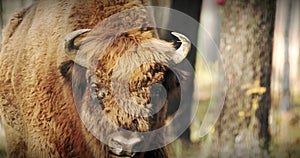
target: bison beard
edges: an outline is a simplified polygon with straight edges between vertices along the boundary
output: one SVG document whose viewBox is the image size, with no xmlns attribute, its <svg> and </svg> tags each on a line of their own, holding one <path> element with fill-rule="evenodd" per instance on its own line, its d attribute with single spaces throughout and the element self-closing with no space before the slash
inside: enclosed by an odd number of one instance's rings
<svg viewBox="0 0 300 158">
<path fill-rule="evenodd" d="M 146 157 L 168 157 L 164 147 L 152 151 L 138 152 L 134 151 L 134 147 L 142 141 L 151 142 L 151 138 L 143 138 L 135 133 L 151 131 L 163 126 L 165 120 L 167 101 L 154 101 L 163 104 L 161 109 L 152 116 L 151 112 L 156 105 L 149 106 L 151 102 L 151 86 L 157 83 L 165 83 L 165 74 L 168 70 L 166 66 L 171 63 L 176 64 L 182 61 L 186 56 L 190 46 L 189 42 L 184 36 L 177 33 L 173 33 L 183 43 L 179 49 L 173 48 L 173 44 L 158 39 L 155 29 L 147 26 L 152 26 L 151 15 L 143 7 L 146 2 L 137 0 L 92 0 L 86 1 L 76 0 L 72 1 L 64 0 L 37 0 L 29 7 L 14 15 L 3 32 L 2 50 L 0 56 L 0 82 L 4 84 L 0 88 L 0 104 L 1 116 L 5 129 L 9 157 Z M 128 86 L 131 100 L 127 101 L 123 98 L 115 98 L 112 83 L 123 87 L 124 79 L 129 76 Z M 108 20 L 111 16 L 124 10 L 139 7 L 137 11 L 124 15 L 120 15 L 119 20 Z M 117 33 L 124 27 L 135 28 L 140 27 L 121 34 Z M 118 132 L 120 128 L 132 131 L 131 135 Z M 126 150 L 117 150 L 112 146 L 116 143 Z M 107 140 L 109 147 L 98 139 L 103 137 Z M 74 59 L 78 55 L 82 57 Z M 127 72 L 133 70 L 131 74 Z"/>
</svg>

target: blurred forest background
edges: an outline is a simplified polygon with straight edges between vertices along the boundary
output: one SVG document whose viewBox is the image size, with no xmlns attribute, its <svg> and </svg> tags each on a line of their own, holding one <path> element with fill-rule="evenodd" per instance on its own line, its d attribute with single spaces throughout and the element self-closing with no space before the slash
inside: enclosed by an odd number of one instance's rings
<svg viewBox="0 0 300 158">
<path fill-rule="evenodd" d="M 199 45 L 193 47 L 191 54 L 188 58 L 195 66 L 196 73 L 195 86 L 200 86 L 200 91 L 195 90 L 194 99 L 198 101 L 191 109 L 198 108 L 197 115 L 189 129 L 177 140 L 169 145 L 170 157 L 186 158 L 211 157 L 281 157 L 287 158 L 294 157 L 300 157 L 300 81 L 299 70 L 300 64 L 299 60 L 300 44 L 300 0 L 247 0 L 243 1 L 233 0 L 152 0 L 153 5 L 169 7 L 184 12 L 200 22 L 203 29 L 199 29 L 199 26 L 186 26 L 188 31 L 183 33 L 191 39 L 197 39 Z M 225 99 L 222 111 L 215 125 L 209 128 L 209 133 L 203 137 L 198 134 L 206 112 L 212 102 L 212 88 L 215 83 L 212 79 L 207 64 L 212 64 L 209 66 L 225 69 L 225 76 L 218 76 L 225 78 L 226 88 Z M 0 0 L 0 25 L 2 29 L 8 21 L 9 17 L 16 11 L 29 5 L 33 0 Z M 155 13 L 159 20 L 167 25 L 171 21 L 176 19 L 165 12 Z M 5 136 L 0 123 L 0 157 L 5 157 Z M 159 33 L 162 39 L 171 39 L 163 29 Z M 216 53 L 221 54 L 222 64 L 217 60 Z M 209 34 L 211 39 L 207 39 L 203 34 Z M 208 43 L 212 39 L 215 45 Z M 197 55 L 197 46 L 199 53 L 203 55 Z"/>
</svg>

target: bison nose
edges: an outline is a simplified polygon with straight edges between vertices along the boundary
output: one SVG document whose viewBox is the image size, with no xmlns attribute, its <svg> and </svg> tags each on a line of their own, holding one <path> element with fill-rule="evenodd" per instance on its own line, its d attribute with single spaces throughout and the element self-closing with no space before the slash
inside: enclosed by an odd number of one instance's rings
<svg viewBox="0 0 300 158">
<path fill-rule="evenodd" d="M 118 132 L 110 135 L 109 134 L 108 141 L 108 142 L 110 154 L 112 154 L 116 156 L 125 157 L 133 157 L 137 151 L 137 147 L 142 143 L 142 136 L 137 136 L 139 135 L 135 133 L 131 134 L 126 134 L 119 132 Z"/>
</svg>

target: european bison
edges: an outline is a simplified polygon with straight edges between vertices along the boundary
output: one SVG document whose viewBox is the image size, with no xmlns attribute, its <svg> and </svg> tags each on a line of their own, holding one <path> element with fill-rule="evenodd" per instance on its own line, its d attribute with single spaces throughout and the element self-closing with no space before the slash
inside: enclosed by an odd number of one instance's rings
<svg viewBox="0 0 300 158">
<path fill-rule="evenodd" d="M 151 138 L 144 138 L 138 133 L 155 130 L 163 126 L 165 118 L 167 102 L 151 90 L 154 85 L 165 82 L 165 73 L 168 69 L 168 65 L 180 63 L 188 53 L 190 45 L 189 40 L 184 36 L 178 33 L 173 33 L 183 44 L 176 50 L 171 43 L 158 39 L 150 13 L 144 6 L 149 4 L 142 0 L 37 0 L 29 7 L 14 15 L 3 32 L 2 51 L 0 55 L 0 98 L 1 116 L 3 120 L 7 140 L 9 157 L 168 157 L 164 147 L 148 151 L 136 150 L 134 149 L 145 141 L 151 142 Z M 134 11 L 125 12 L 129 9 L 134 9 Z M 163 142 L 163 133 L 160 138 Z M 123 130 L 132 131 L 127 133 Z"/>
</svg>

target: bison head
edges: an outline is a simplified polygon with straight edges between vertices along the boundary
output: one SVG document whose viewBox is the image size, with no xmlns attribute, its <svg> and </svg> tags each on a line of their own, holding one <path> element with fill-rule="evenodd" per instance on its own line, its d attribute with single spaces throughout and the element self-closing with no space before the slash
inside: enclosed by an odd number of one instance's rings
<svg viewBox="0 0 300 158">
<path fill-rule="evenodd" d="M 132 156 L 141 150 L 137 148 L 146 141 L 150 144 L 157 143 L 150 140 L 152 138 L 144 138 L 138 133 L 151 131 L 159 128 L 164 125 L 167 104 L 166 97 L 167 93 L 162 86 L 165 82 L 165 73 L 170 65 L 179 63 L 185 58 L 189 51 L 190 47 L 190 42 L 186 37 L 176 32 L 171 33 L 180 40 L 181 45 L 176 51 L 173 44 L 153 37 L 153 30 L 134 30 L 130 32 L 122 33 L 112 39 L 109 33 L 98 34 L 91 32 L 89 36 L 79 44 L 75 45 L 74 40 L 83 34 L 91 31 L 88 29 L 73 31 L 65 37 L 64 46 L 65 52 L 72 60 L 66 62 L 61 65 L 61 73 L 72 82 L 76 107 L 80 117 L 87 129 L 97 138 L 109 146 L 108 149 L 111 154 L 117 156 Z M 162 142 L 163 140 L 163 134 L 158 136 Z M 146 153 L 137 153 L 141 155 Z M 109 42 L 106 41 L 110 38 Z"/>
</svg>

